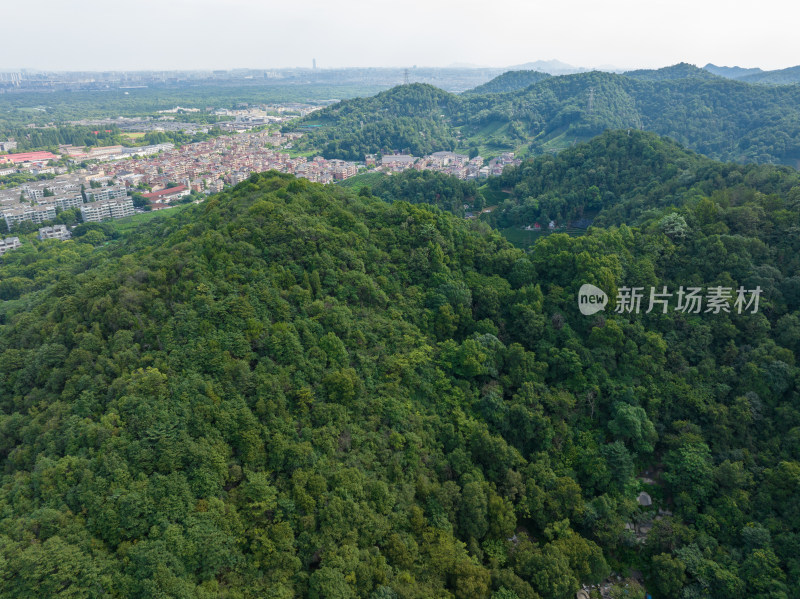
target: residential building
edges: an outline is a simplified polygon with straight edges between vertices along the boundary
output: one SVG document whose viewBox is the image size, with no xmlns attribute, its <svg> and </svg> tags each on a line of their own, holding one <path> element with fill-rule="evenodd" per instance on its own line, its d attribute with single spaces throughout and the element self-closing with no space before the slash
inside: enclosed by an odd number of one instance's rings
<svg viewBox="0 0 800 599">
<path fill-rule="evenodd" d="M 8 251 L 21 247 L 21 243 L 18 237 L 9 237 L 4 239 L 0 238 L 0 257 Z"/>
<path fill-rule="evenodd" d="M 101 222 L 106 220 L 120 218 L 133 215 L 135 212 L 132 200 L 129 196 L 124 198 L 113 198 L 84 204 L 81 209 L 84 222 Z"/>
<path fill-rule="evenodd" d="M 381 161 L 382 166 L 392 166 L 409 167 L 418 159 L 415 156 L 409 155 L 396 154 L 394 155 L 386 155 L 382 156 Z"/>
<path fill-rule="evenodd" d="M 18 205 L 18 207 L 3 209 L 3 216 L 10 231 L 14 226 L 25 221 L 31 221 L 38 224 L 55 218 L 56 214 L 56 210 L 55 206 L 51 205 L 34 206 Z"/>
<path fill-rule="evenodd" d="M 69 195 L 50 197 L 44 197 L 36 202 L 40 205 L 51 205 L 61 211 L 74 208 L 80 208 L 84 203 L 82 195 L 79 193 L 67 194 Z"/>
<path fill-rule="evenodd" d="M 184 185 L 178 185 L 178 186 L 150 193 L 143 194 L 144 197 L 151 201 L 168 203 L 186 196 L 190 194 L 190 190 Z"/>
<path fill-rule="evenodd" d="M 127 187 L 123 185 L 115 185 L 96 188 L 85 188 L 84 193 L 87 202 L 94 202 L 115 199 L 119 199 L 127 197 L 128 193 Z"/>
<path fill-rule="evenodd" d="M 71 234 L 66 225 L 61 224 L 50 227 L 44 227 L 39 229 L 38 238 L 42 240 L 50 239 L 67 240 L 71 238 Z"/>
</svg>

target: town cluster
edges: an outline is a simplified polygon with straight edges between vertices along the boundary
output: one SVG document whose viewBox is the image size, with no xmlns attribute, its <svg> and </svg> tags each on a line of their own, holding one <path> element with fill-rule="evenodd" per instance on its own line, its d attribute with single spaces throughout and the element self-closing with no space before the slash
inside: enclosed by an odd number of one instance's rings
<svg viewBox="0 0 800 599">
<path fill-rule="evenodd" d="M 76 208 L 80 210 L 84 222 L 100 222 L 113 218 L 120 218 L 134 214 L 134 205 L 126 185 L 102 185 L 111 181 L 84 175 L 63 175 L 53 179 L 28 183 L 8 190 L 0 190 L 0 213 L 10 231 L 20 223 L 28 221 L 38 224 L 53 220 L 59 212 Z"/>
<path fill-rule="evenodd" d="M 263 130 L 246 132 L 229 136 L 220 136 L 206 141 L 188 144 L 181 147 L 164 149 L 155 156 L 90 164 L 86 169 L 92 174 L 110 177 L 129 186 L 145 185 L 156 191 L 164 190 L 171 183 L 180 183 L 190 190 L 203 193 L 212 193 L 221 191 L 225 183 L 234 185 L 246 179 L 251 173 L 272 170 L 304 176 L 316 182 L 326 183 L 346 178 L 358 172 L 355 163 L 317 158 L 311 161 L 304 157 L 292 157 L 284 151 L 302 134 L 273 132 Z"/>
<path fill-rule="evenodd" d="M 207 141 L 189 144 L 176 148 L 169 143 L 140 147 L 110 146 L 90 149 L 67 146 L 59 146 L 59 153 L 71 163 L 86 165 L 76 173 L 65 175 L 67 168 L 51 164 L 60 157 L 50 152 L 32 152 L 0 156 L 9 173 L 57 174 L 53 179 L 28 183 L 6 190 L 0 190 L 0 209 L 9 229 L 24 221 L 41 223 L 55 218 L 57 211 L 79 207 L 85 222 L 95 222 L 134 214 L 130 191 L 152 189 L 143 195 L 156 210 L 169 207 L 170 203 L 193 192 L 212 193 L 221 191 L 225 184 L 235 185 L 249 177 L 251 173 L 272 170 L 290 173 L 321 183 L 328 183 L 354 176 L 358 171 L 355 163 L 318 157 L 310 160 L 305 157 L 292 157 L 282 149 L 289 146 L 302 134 L 261 131 L 250 131 L 230 136 L 221 136 Z"/>
<path fill-rule="evenodd" d="M 47 151 L 28 152 L 0 155 L 0 176 L 18 173 L 52 176 L 48 179 L 25 183 L 13 188 L 0 190 L 0 213 L 9 231 L 26 221 L 44 225 L 55 219 L 60 211 L 79 208 L 83 222 L 99 222 L 135 214 L 132 192 L 140 192 L 154 210 L 168 208 L 192 193 L 217 193 L 226 185 L 235 185 L 245 180 L 253 173 L 275 170 L 320 183 L 331 183 L 355 176 L 363 167 L 392 175 L 409 169 L 438 171 L 466 180 L 499 175 L 506 166 L 519 164 L 513 153 L 504 153 L 485 164 L 484 158 L 443 151 L 420 157 L 403 154 L 367 155 L 364 164 L 320 157 L 293 156 L 288 152 L 303 133 L 284 133 L 260 129 L 251 121 L 267 117 L 261 112 L 244 114 L 240 111 L 234 113 L 235 123 L 249 129 L 178 147 L 165 143 L 138 147 L 110 146 L 90 148 L 60 145 L 57 154 Z M 61 224 L 55 228 L 43 226 L 39 233 L 41 239 L 69 239 L 69 230 Z M 9 237 L 0 243 L 0 254 L 20 246 L 19 238 Z M 13 141 L 3 142 L 4 151 L 15 150 Z M 302 113 L 305 107 L 298 105 L 291 108 Z"/>
<path fill-rule="evenodd" d="M 492 159 L 484 166 L 484 160 L 480 155 L 470 159 L 468 155 L 445 151 L 441 151 L 422 157 L 403 154 L 386 154 L 379 159 L 374 155 L 365 155 L 365 162 L 367 167 L 374 166 L 377 170 L 392 174 L 411 169 L 420 171 L 425 170 L 433 170 L 457 177 L 463 180 L 485 178 L 502 174 L 504 168 L 509 165 L 521 165 L 521 160 L 515 158 L 514 153 L 509 152 Z"/>
</svg>

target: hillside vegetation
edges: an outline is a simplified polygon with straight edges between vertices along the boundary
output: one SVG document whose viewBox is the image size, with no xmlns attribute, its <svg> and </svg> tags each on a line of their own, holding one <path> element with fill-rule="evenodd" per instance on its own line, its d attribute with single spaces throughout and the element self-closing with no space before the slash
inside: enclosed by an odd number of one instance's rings
<svg viewBox="0 0 800 599">
<path fill-rule="evenodd" d="M 655 71 L 638 71 L 622 75 L 597 72 L 551 77 L 508 93 L 467 94 L 456 96 L 422 83 L 400 86 L 374 96 L 343 101 L 297 122 L 297 126 L 322 125 L 310 131 L 303 147 L 318 148 L 328 157 L 362 160 L 366 153 L 404 151 L 419 155 L 439 150 L 476 148 L 481 151 L 525 150 L 535 154 L 563 149 L 609 129 L 641 129 L 669 137 L 690 148 L 715 159 L 740 162 L 797 164 L 800 157 L 800 95 L 795 85 L 775 86 L 753 85 L 716 76 L 690 65 L 678 65 Z M 502 79 L 485 85 L 503 85 Z"/>
<path fill-rule="evenodd" d="M 536 71 L 526 70 L 508 71 L 498 76 L 486 83 L 465 92 L 467 94 L 503 93 L 527 88 L 531 85 L 550 77 L 549 74 Z"/>
<path fill-rule="evenodd" d="M 583 584 L 639 569 L 653 597 L 796 597 L 800 579 L 800 399 L 796 358 L 800 348 L 800 189 L 779 169 L 759 171 L 769 180 L 720 174 L 730 167 L 711 163 L 719 171 L 690 199 L 642 216 L 638 225 L 591 229 L 583 238 L 549 235 L 528 252 L 513 248 L 495 230 L 422 204 L 380 198 L 271 173 L 256 175 L 227 192 L 112 239 L 91 228 L 69 242 L 32 242 L 2 257 L 0 273 L 0 595 L 11 597 L 437 598 L 568 599 Z M 754 313 L 614 313 L 617 291 L 623 285 L 762 287 L 760 311 Z M 644 186 L 641 170 L 651 160 L 697 161 L 670 145 L 624 144 L 624 132 L 617 134 L 616 173 L 599 190 Z M 612 298 L 605 312 L 588 317 L 577 312 L 576 294 L 582 283 L 595 283 Z M 590 161 L 568 171 L 576 186 L 596 180 Z M 671 172 L 652 172 L 653 185 L 668 183 Z M 643 489 L 654 498 L 652 507 L 636 503 Z M 653 525 L 646 537 L 629 529 Z"/>
<path fill-rule="evenodd" d="M 604 225 L 635 224 L 649 214 L 662 212 L 671 207 L 694 203 L 705 196 L 730 192 L 742 197 L 751 197 L 754 192 L 785 195 L 800 184 L 800 176 L 795 169 L 769 165 L 744 165 L 720 163 L 686 150 L 678 144 L 652 134 L 635 131 L 609 131 L 585 143 L 555 155 L 525 160 L 521 166 L 507 168 L 501 176 L 487 180 L 487 189 L 506 198 L 497 210 L 492 213 L 490 222 L 499 227 L 531 225 L 536 222 L 545 225 L 552 220 L 560 222 L 596 217 L 595 223 Z M 743 219 L 741 226 L 761 227 L 750 220 Z"/>
</svg>

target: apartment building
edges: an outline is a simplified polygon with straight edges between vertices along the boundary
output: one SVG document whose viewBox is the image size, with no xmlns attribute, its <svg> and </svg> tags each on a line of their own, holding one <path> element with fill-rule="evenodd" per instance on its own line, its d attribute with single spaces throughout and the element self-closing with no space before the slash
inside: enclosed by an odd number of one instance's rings
<svg viewBox="0 0 800 599">
<path fill-rule="evenodd" d="M 121 199 L 127 197 L 128 193 L 127 187 L 123 185 L 113 185 L 115 186 L 110 186 L 95 188 L 87 188 L 83 191 L 87 202 L 95 202 L 116 199 Z"/>
<path fill-rule="evenodd" d="M 127 196 L 123 198 L 113 198 L 84 204 L 80 207 L 84 222 L 100 222 L 111 219 L 121 218 L 135 214 L 133 203 L 131 198 Z"/>
<path fill-rule="evenodd" d="M 63 241 L 71 238 L 71 234 L 66 225 L 61 224 L 59 225 L 55 225 L 51 227 L 44 227 L 39 229 L 38 236 L 38 240 L 55 239 L 61 240 Z"/>
<path fill-rule="evenodd" d="M 3 217 L 10 231 L 14 226 L 25 221 L 31 221 L 38 224 L 55 218 L 56 214 L 56 208 L 52 205 L 30 206 L 20 205 L 17 207 L 3 209 Z"/>
<path fill-rule="evenodd" d="M 56 209 L 61 211 L 74 208 L 79 208 L 84 204 L 83 197 L 80 193 L 74 193 L 63 196 L 44 197 L 36 202 L 40 205 L 53 205 Z"/>
<path fill-rule="evenodd" d="M 18 237 L 9 237 L 4 239 L 0 237 L 0 257 L 8 251 L 21 247 L 21 243 Z"/>
</svg>

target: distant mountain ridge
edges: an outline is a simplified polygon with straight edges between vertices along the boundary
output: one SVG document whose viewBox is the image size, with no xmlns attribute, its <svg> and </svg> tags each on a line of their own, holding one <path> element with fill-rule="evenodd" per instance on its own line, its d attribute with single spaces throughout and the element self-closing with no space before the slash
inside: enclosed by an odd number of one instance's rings
<svg viewBox="0 0 800 599">
<path fill-rule="evenodd" d="M 723 66 L 719 66 L 709 63 L 702 68 L 705 70 L 716 75 L 732 79 L 737 79 L 747 75 L 765 73 L 761 68 L 745 68 L 737 66 L 731 67 Z"/>
<path fill-rule="evenodd" d="M 508 71 L 519 71 L 523 70 L 532 71 L 537 71 L 553 75 L 576 74 L 574 73 L 585 72 L 592 70 L 584 67 L 576 67 L 553 58 L 552 60 L 541 60 L 508 67 Z"/>
<path fill-rule="evenodd" d="M 717 76 L 711 72 L 687 63 L 680 63 L 678 64 L 658 69 L 641 69 L 623 72 L 625 76 L 643 80 L 659 81 L 692 78 L 711 79 Z"/>
<path fill-rule="evenodd" d="M 776 70 L 765 71 L 759 68 L 744 68 L 736 66 L 732 67 L 720 66 L 709 63 L 702 68 L 711 73 L 730 79 L 751 83 L 756 83 L 778 85 L 800 83 L 800 65 Z"/>
</svg>

